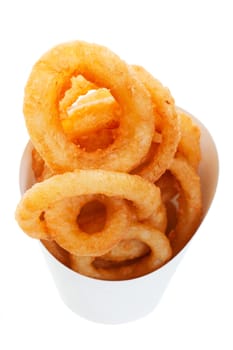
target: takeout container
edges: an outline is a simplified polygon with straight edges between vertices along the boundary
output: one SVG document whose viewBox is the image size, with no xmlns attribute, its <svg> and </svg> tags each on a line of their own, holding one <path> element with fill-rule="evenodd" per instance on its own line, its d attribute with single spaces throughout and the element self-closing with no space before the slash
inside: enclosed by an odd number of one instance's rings
<svg viewBox="0 0 233 350">
<path fill-rule="evenodd" d="M 181 252 L 162 267 L 155 271 L 144 276 L 130 280 L 118 281 L 106 281 L 90 278 L 73 271 L 61 263 L 40 243 L 40 245 L 58 291 L 64 303 L 73 311 L 80 316 L 92 321 L 107 324 L 114 324 L 127 322 L 135 320 L 144 316 L 153 310 L 158 303 L 169 283 L 178 265 L 191 243 L 192 238 Z M 201 129 L 201 137 L 202 159 L 200 166 L 200 170 L 203 198 L 203 204 L 204 218 L 206 215 L 214 197 L 218 179 L 218 158 L 216 148 L 213 140 L 207 129 L 195 118 L 191 116 Z M 24 152 L 21 163 L 20 170 L 20 189 L 22 194 L 33 185 L 34 181 L 33 173 L 31 167 L 31 150 L 32 146 L 29 142 Z M 201 225 L 195 234 L 202 230 Z"/>
</svg>

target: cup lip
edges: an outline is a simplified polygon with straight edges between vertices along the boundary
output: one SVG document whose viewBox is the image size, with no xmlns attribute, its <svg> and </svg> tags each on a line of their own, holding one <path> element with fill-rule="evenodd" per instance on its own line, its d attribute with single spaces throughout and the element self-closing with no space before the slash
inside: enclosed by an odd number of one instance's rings
<svg viewBox="0 0 233 350">
<path fill-rule="evenodd" d="M 203 123 L 189 112 L 186 110 L 178 106 L 176 106 L 177 109 L 187 114 L 194 120 L 197 125 L 201 127 L 201 138 L 202 140 L 203 132 L 207 134 L 211 142 L 216 163 L 215 166 L 216 170 L 214 189 L 212 193 L 212 200 L 211 202 L 205 211 L 200 223 L 197 229 L 190 239 L 183 248 L 179 252 L 163 265 L 154 271 L 147 273 L 147 274 L 130 279 L 120 280 L 109 280 L 99 279 L 81 274 L 60 262 L 55 256 L 51 254 L 49 250 L 45 246 L 40 239 L 39 242 L 41 247 L 59 266 L 68 271 L 75 277 L 77 276 L 82 279 L 91 281 L 96 283 L 108 285 L 119 284 L 127 284 L 140 281 L 147 279 L 154 278 L 155 275 L 160 273 L 164 270 L 168 268 L 176 260 L 178 261 L 183 255 L 190 245 L 193 239 L 196 235 L 200 229 L 211 207 L 211 204 L 214 198 L 217 191 L 219 179 L 219 157 L 215 141 L 209 131 Z M 23 159 L 25 158 L 27 154 L 33 147 L 32 143 L 29 139 L 25 148 L 21 158 L 19 173 L 19 180 L 20 190 L 21 196 L 26 191 L 26 187 L 22 180 L 24 169 Z M 30 182 L 31 186 L 26 186 L 29 188 L 35 184 L 35 178 L 32 170 L 31 171 L 32 178 Z M 28 163 L 28 169 L 31 169 L 31 162 Z"/>
</svg>

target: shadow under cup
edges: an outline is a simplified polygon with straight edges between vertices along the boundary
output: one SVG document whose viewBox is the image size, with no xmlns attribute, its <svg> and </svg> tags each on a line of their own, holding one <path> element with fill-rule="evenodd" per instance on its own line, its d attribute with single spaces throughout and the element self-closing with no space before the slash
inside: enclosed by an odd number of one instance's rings
<svg viewBox="0 0 233 350">
<path fill-rule="evenodd" d="M 90 278 L 73 271 L 61 263 L 40 243 L 44 255 L 58 291 L 64 303 L 74 312 L 80 316 L 92 321 L 101 323 L 112 324 L 122 323 L 132 321 L 142 317 L 146 315 L 153 310 L 158 303 L 164 292 L 179 263 L 191 242 L 192 238 L 181 252 L 163 266 L 157 270 L 144 276 L 134 279 L 119 281 L 107 281 Z M 200 166 L 200 172 L 203 200 L 203 218 L 205 218 L 213 200 L 215 193 L 218 180 L 218 157 L 216 148 L 213 139 L 205 126 L 187 112 L 201 129 L 201 138 L 202 160 Z M 31 165 L 31 151 L 32 147 L 29 141 L 22 157 L 20 169 L 20 189 L 22 194 L 35 183 Z M 203 229 L 201 224 L 195 234 L 195 235 Z"/>
</svg>

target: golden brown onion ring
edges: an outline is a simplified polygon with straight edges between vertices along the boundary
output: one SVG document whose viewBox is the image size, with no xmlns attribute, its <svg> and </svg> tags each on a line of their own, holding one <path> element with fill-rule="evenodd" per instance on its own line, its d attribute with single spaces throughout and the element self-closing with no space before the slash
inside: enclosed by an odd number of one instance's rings
<svg viewBox="0 0 233 350">
<path fill-rule="evenodd" d="M 81 257 L 73 255 L 70 256 L 71 265 L 70 265 L 73 270 L 90 277 L 107 280 L 122 280 L 134 278 L 144 275 L 157 269 L 160 267 L 172 257 L 172 250 L 168 239 L 165 234 L 147 225 L 136 224 L 129 227 L 125 233 L 125 239 L 134 240 L 138 240 L 146 244 L 150 249 L 150 254 L 147 255 L 139 259 L 118 267 L 108 268 L 98 268 L 94 266 L 95 257 L 86 256 Z"/>
<path fill-rule="evenodd" d="M 132 202 L 136 209 L 137 216 L 139 220 L 144 220 L 160 209 L 161 198 L 159 189 L 154 185 L 136 175 L 131 175 L 123 173 L 100 170 L 77 170 L 73 172 L 69 172 L 59 175 L 55 175 L 44 181 L 36 184 L 24 194 L 16 210 L 16 218 L 19 224 L 24 231 L 33 237 L 44 239 L 51 237 L 51 233 L 49 233 L 46 224 L 44 212 L 54 203 L 63 199 L 78 196 L 98 194 L 102 194 L 106 196 L 122 198 Z"/>
<path fill-rule="evenodd" d="M 182 155 L 185 159 L 186 158 L 189 163 L 189 164 L 193 166 L 195 170 L 197 170 L 201 159 L 200 136 L 200 129 L 184 111 L 178 108 L 177 109 L 177 113 L 178 111 L 180 117 L 181 137 L 178 145 L 177 152 L 177 153 Z"/>
<path fill-rule="evenodd" d="M 115 246 L 122 238 L 129 221 L 129 215 L 127 206 L 123 200 L 113 197 L 107 197 L 98 195 L 91 198 L 88 196 L 68 197 L 54 203 L 46 211 L 44 216 L 45 218 L 47 228 L 51 235 L 58 245 L 70 253 L 82 256 L 84 255 L 95 256 L 101 255 L 107 252 Z M 91 234 L 82 230 L 78 222 L 78 218 L 81 208 L 90 201 L 96 200 L 106 206 L 106 218 L 104 226 L 101 230 Z"/>
<path fill-rule="evenodd" d="M 24 112 L 26 124 L 31 137 L 32 143 L 52 170 L 59 173 L 76 169 L 90 169 L 95 168 L 128 172 L 139 164 L 148 151 L 152 140 L 154 128 L 153 108 L 149 94 L 143 85 L 136 77 L 125 62 L 107 48 L 99 45 L 79 41 L 75 41 L 57 46 L 42 56 L 33 68 L 25 89 Z M 87 152 L 70 141 L 63 130 L 59 116 L 59 102 L 70 85 L 71 78 L 80 74 L 99 87 L 110 89 L 111 93 L 121 107 L 122 113 L 116 139 L 109 147 L 91 152 Z"/>
<path fill-rule="evenodd" d="M 167 89 L 147 71 L 143 68 L 139 66 L 133 66 L 133 69 L 136 73 L 138 77 L 142 82 L 150 93 L 153 104 L 154 110 L 155 131 L 160 132 L 161 134 L 161 142 L 155 147 L 151 146 L 152 150 L 147 154 L 149 155 L 139 167 L 133 170 L 133 172 L 140 175 L 150 181 L 155 182 L 168 168 L 171 163 L 176 151 L 180 137 L 180 131 L 179 118 L 176 111 L 174 101 L 168 89 Z"/>
</svg>

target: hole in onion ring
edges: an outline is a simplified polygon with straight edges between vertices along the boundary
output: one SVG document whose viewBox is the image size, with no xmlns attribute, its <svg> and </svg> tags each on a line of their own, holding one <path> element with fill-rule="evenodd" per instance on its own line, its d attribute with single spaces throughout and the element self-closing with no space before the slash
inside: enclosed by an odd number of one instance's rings
<svg viewBox="0 0 233 350">
<path fill-rule="evenodd" d="M 45 211 L 42 211 L 40 215 L 39 214 L 39 219 L 40 221 L 44 221 L 45 219 Z"/>
<path fill-rule="evenodd" d="M 104 204 L 97 200 L 93 200 L 85 204 L 81 209 L 79 214 L 77 218 L 77 222 L 79 226 L 79 227 L 83 232 L 90 233 L 94 233 L 99 232 L 103 230 L 105 225 L 107 212 Z"/>
<path fill-rule="evenodd" d="M 177 209 L 178 211 L 177 197 L 173 197 L 175 198 L 169 201 L 165 204 L 167 217 L 167 224 L 168 222 L 166 229 L 166 235 L 170 235 L 168 234 L 176 227 L 177 221 L 177 214 L 178 216 Z"/>
<path fill-rule="evenodd" d="M 63 98 L 60 102 L 60 118 L 62 127 L 69 140 L 87 152 L 92 152 L 104 149 L 111 145 L 115 140 L 117 136 L 117 129 L 120 124 L 119 120 L 122 113 L 119 105 L 108 89 L 104 88 L 98 88 L 92 83 L 86 80 L 83 76 L 80 75 L 71 79 L 72 85 L 66 92 Z"/>
</svg>

